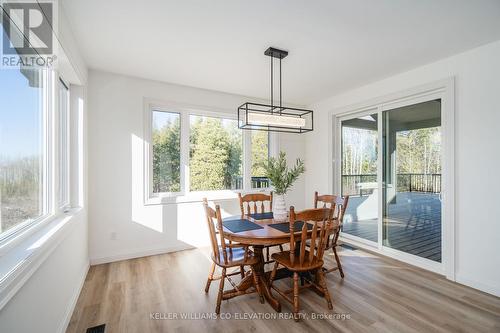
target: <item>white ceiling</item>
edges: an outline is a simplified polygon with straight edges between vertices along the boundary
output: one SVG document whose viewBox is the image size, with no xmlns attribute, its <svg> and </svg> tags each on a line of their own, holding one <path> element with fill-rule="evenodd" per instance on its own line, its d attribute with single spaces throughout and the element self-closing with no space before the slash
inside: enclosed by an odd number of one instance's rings
<svg viewBox="0 0 500 333">
<path fill-rule="evenodd" d="M 63 4 L 85 60 L 90 68 L 185 85 L 257 97 L 269 98 L 269 58 L 262 54 L 269 45 L 291 51 L 283 63 L 283 95 L 286 102 L 304 105 L 349 89 L 500 39 L 500 0 L 343 0 L 318 0 L 314 1 L 282 0 L 153 0 L 141 1 L 119 0 L 64 0 Z"/>
</svg>

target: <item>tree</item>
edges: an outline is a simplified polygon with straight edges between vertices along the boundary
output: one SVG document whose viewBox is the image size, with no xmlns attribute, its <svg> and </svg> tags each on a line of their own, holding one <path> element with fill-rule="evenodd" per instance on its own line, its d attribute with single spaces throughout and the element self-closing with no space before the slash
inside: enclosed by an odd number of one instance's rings
<svg viewBox="0 0 500 333">
<path fill-rule="evenodd" d="M 265 177 L 266 171 L 264 165 L 268 160 L 268 132 L 262 131 L 252 131 L 251 136 L 251 159 L 252 157 L 251 176 L 254 177 Z"/>
<path fill-rule="evenodd" d="M 368 129 L 363 129 L 344 126 L 342 129 L 342 175 L 376 174 L 377 166 L 377 131 Z"/>
<path fill-rule="evenodd" d="M 191 133 L 190 185 L 192 191 L 203 190 L 213 190 L 228 189 L 233 187 L 234 179 L 241 176 L 241 133 L 236 131 L 229 126 L 225 127 L 222 119 L 206 117 L 199 119 L 192 123 L 191 129 Z"/>
<path fill-rule="evenodd" d="M 226 129 L 229 137 L 229 159 L 227 169 L 225 175 L 225 180 L 226 188 L 234 189 L 242 187 L 242 184 L 236 184 L 237 180 L 241 179 L 242 173 L 242 134 L 240 129 L 236 126 L 230 126 Z"/>
<path fill-rule="evenodd" d="M 401 174 L 407 173 L 428 174 L 435 173 L 437 174 L 441 173 L 441 134 L 440 127 L 432 127 L 398 132 L 396 141 L 397 145 L 397 172 Z"/>
<path fill-rule="evenodd" d="M 160 129 L 154 129 L 152 137 L 153 141 L 153 182 L 154 192 L 180 192 L 180 121 L 170 121 Z"/>
</svg>

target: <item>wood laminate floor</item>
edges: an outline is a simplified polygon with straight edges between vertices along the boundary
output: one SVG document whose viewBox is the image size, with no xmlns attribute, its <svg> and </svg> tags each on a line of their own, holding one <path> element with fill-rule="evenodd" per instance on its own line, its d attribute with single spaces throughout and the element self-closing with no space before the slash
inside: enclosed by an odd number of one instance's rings
<svg viewBox="0 0 500 333">
<path fill-rule="evenodd" d="M 260 304 L 256 294 L 236 298 L 223 302 L 221 310 L 228 319 L 207 319 L 215 309 L 218 281 L 214 281 L 208 294 L 203 293 L 210 262 L 206 252 L 198 249 L 141 258 L 94 266 L 90 269 L 67 331 L 82 333 L 89 327 L 105 323 L 107 332 L 298 332 L 500 332 L 500 298 L 495 297 L 449 281 L 438 275 L 387 258 L 376 256 L 360 250 L 350 250 L 339 247 L 346 275 L 343 281 L 337 272 L 327 275 L 328 286 L 333 300 L 334 310 L 329 311 L 324 300 L 308 289 L 301 292 L 301 309 L 306 318 L 298 323 L 287 317 L 291 311 L 291 305 L 282 299 L 282 318 L 272 318 L 277 315 L 268 304 Z M 278 283 L 292 285 L 287 278 Z M 327 263 L 332 266 L 332 256 L 328 255 Z M 226 288 L 230 288 L 230 284 L 226 282 Z"/>
</svg>

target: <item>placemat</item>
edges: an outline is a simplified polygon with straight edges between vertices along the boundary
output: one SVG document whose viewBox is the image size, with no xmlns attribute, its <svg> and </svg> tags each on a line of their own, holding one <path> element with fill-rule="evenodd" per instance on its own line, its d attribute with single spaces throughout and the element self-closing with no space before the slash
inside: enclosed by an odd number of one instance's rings
<svg viewBox="0 0 500 333">
<path fill-rule="evenodd" d="M 289 233 L 289 222 L 285 222 L 283 223 L 279 223 L 269 224 L 268 226 L 276 229 L 280 231 L 285 233 Z M 303 225 L 304 221 L 295 221 L 294 226 L 294 232 L 297 232 L 302 230 Z M 308 230 L 312 230 L 313 226 L 312 224 L 307 224 L 307 228 Z"/>
<path fill-rule="evenodd" d="M 269 219 L 273 219 L 273 213 L 271 212 L 267 212 L 263 213 L 257 213 L 247 215 L 249 216 L 256 220 Z"/>
<path fill-rule="evenodd" d="M 260 229 L 263 229 L 263 227 L 257 224 L 245 219 L 238 219 L 236 220 L 231 220 L 223 221 L 223 226 L 230 230 L 232 232 L 237 233 L 245 231 Z"/>
</svg>

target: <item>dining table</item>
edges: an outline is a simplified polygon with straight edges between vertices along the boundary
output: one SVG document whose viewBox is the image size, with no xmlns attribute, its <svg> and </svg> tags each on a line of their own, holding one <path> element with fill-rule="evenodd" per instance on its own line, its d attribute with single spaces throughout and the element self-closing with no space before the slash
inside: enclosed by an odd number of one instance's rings
<svg viewBox="0 0 500 333">
<path fill-rule="evenodd" d="M 264 247 L 282 245 L 290 242 L 289 221 L 278 221 L 274 220 L 270 212 L 265 214 L 251 214 L 232 216 L 224 219 L 223 226 L 224 235 L 229 241 L 252 247 L 254 256 L 258 258 L 258 262 L 254 267 L 254 271 L 257 275 L 261 290 L 265 300 L 269 303 L 274 310 L 281 313 L 281 305 L 278 299 L 273 296 L 270 290 L 269 282 L 270 272 L 265 272 L 265 261 L 263 253 Z M 227 222 L 231 221 L 247 221 L 260 227 L 255 229 L 236 232 L 227 228 Z M 253 272 L 248 272 L 236 287 L 237 288 L 227 291 L 229 293 L 239 291 L 244 291 L 253 286 Z M 289 275 L 289 272 L 283 268 L 278 271 L 275 280 Z M 295 229 L 294 235 L 299 239 L 302 231 Z M 312 227 L 308 232 L 308 238 L 310 238 L 312 233 Z M 276 224 L 282 224 L 283 228 L 278 229 Z M 328 232 L 333 233 L 335 229 L 331 228 Z M 314 291 L 322 293 L 319 289 Z"/>
</svg>

